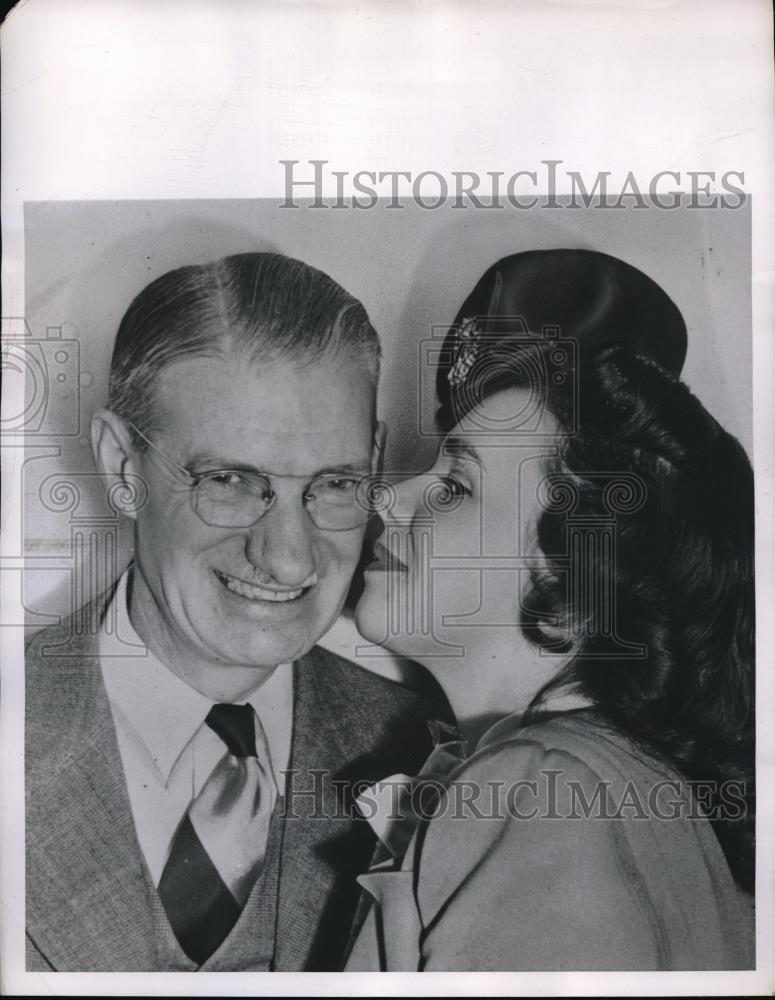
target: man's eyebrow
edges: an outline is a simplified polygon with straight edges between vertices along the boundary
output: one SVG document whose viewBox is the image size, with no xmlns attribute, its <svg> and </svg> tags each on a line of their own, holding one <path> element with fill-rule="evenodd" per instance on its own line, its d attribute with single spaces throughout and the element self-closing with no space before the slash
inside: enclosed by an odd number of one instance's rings
<svg viewBox="0 0 775 1000">
<path fill-rule="evenodd" d="M 448 456 L 466 459 L 473 461 L 481 465 L 482 461 L 479 454 L 472 444 L 462 437 L 455 435 L 449 435 L 442 443 L 442 453 Z"/>
<path fill-rule="evenodd" d="M 365 475 L 370 472 L 370 460 L 366 459 L 360 463 L 344 463 L 323 467 L 308 473 L 292 475 L 274 472 L 270 469 L 253 465 L 240 460 L 221 456 L 215 457 L 209 454 L 202 453 L 193 455 L 185 464 L 184 468 L 191 473 L 195 472 L 218 471 L 229 471 L 253 474 L 262 474 L 279 478 L 289 478 L 310 480 L 322 475 L 342 473 L 354 473 Z"/>
</svg>

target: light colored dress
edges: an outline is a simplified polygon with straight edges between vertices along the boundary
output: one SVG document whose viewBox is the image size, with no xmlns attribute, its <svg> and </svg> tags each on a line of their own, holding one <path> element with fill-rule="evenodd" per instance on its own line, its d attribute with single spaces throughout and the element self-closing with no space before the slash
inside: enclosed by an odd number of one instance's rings
<svg viewBox="0 0 775 1000">
<path fill-rule="evenodd" d="M 598 724 L 590 711 L 575 711 L 520 729 L 517 716 L 501 721 L 482 738 L 474 754 L 451 771 L 431 821 L 397 823 L 414 830 L 403 858 L 386 855 L 359 879 L 366 892 L 360 925 L 346 971 L 633 970 L 697 970 L 754 968 L 754 903 L 735 883 L 711 825 L 701 814 L 686 782 L 662 764 L 643 756 L 627 739 Z M 416 803 L 431 812 L 427 799 Z"/>
</svg>

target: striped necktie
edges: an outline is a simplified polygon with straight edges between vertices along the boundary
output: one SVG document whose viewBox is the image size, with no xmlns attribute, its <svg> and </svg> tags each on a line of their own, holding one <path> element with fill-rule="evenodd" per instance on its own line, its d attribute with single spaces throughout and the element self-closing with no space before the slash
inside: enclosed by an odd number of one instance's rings
<svg viewBox="0 0 775 1000">
<path fill-rule="evenodd" d="M 205 722 L 223 741 L 227 749 L 187 811 L 173 839 L 158 891 L 171 926 L 183 950 L 198 965 L 202 965 L 227 937 L 237 920 L 261 869 L 265 853 L 269 824 L 277 794 L 263 729 L 251 705 L 215 704 L 207 716 Z"/>
</svg>

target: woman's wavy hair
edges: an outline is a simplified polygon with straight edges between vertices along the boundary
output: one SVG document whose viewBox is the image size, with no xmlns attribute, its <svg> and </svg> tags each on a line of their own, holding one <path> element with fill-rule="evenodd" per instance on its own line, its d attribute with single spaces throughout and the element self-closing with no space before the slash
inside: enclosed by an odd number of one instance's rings
<svg viewBox="0 0 775 1000">
<path fill-rule="evenodd" d="M 608 347 L 583 364 L 575 401 L 566 392 L 549 390 L 548 405 L 562 426 L 562 444 L 547 477 L 547 498 L 537 524 L 537 540 L 546 565 L 533 573 L 522 610 L 524 632 L 535 644 L 571 654 L 567 666 L 535 698 L 525 719 L 536 718 L 549 691 L 570 683 L 591 700 L 604 722 L 629 735 L 645 751 L 670 763 L 691 782 L 703 782 L 703 804 L 737 882 L 749 892 L 753 890 L 755 805 L 754 742 L 754 503 L 752 466 L 739 442 L 723 429 L 679 379 L 630 346 Z M 585 545 L 582 574 L 567 571 L 572 522 L 600 525 L 601 540 L 614 515 L 613 545 Z M 617 508 L 618 483 L 626 486 Z"/>
</svg>

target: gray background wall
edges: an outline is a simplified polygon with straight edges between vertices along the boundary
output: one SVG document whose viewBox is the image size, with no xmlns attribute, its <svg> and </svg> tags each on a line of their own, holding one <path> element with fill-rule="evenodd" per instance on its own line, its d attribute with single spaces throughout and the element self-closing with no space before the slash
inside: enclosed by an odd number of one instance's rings
<svg viewBox="0 0 775 1000">
<path fill-rule="evenodd" d="M 148 282 L 171 268 L 245 250 L 273 250 L 296 256 L 327 272 L 363 301 L 383 341 L 385 360 L 379 412 L 390 428 L 387 467 L 405 472 L 430 463 L 436 444 L 418 434 L 418 343 L 437 324 L 448 324 L 482 272 L 500 256 L 530 248 L 583 247 L 611 253 L 642 269 L 662 286 L 681 309 L 690 333 L 684 378 L 718 420 L 738 437 L 751 455 L 752 431 L 751 383 L 750 214 L 748 204 L 740 209 L 612 209 L 454 210 L 449 205 L 430 211 L 411 203 L 400 209 L 283 209 L 270 200 L 200 200 L 195 201 L 45 202 L 25 205 L 26 317 L 33 338 L 45 339 L 47 331 L 78 342 L 81 351 L 78 391 L 70 374 L 62 385 L 50 379 L 46 433 L 29 436 L 25 468 L 24 551 L 39 572 L 26 572 L 25 605 L 40 625 L 68 609 L 102 573 L 83 574 L 76 588 L 73 584 L 73 563 L 86 558 L 73 543 L 73 521 L 97 531 L 105 512 L 104 493 L 87 474 L 93 471 L 87 437 L 89 413 L 104 403 L 112 341 L 120 318 L 134 295 Z M 78 501 L 50 495 L 58 473 L 77 474 Z M 117 531 L 117 565 L 128 558 L 127 526 Z M 73 432 L 64 437 L 55 430 L 67 424 Z M 47 483 L 47 499 L 41 503 L 42 484 Z"/>
</svg>

